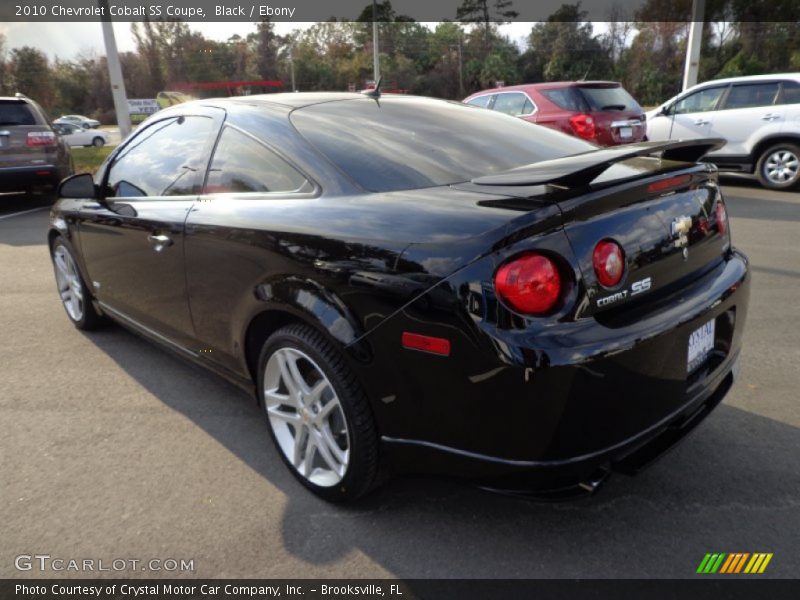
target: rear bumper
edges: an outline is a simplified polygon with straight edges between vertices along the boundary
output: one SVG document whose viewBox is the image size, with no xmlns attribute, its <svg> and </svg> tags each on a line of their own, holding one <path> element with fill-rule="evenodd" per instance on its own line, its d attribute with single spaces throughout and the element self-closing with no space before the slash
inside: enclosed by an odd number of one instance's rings
<svg viewBox="0 0 800 600">
<path fill-rule="evenodd" d="M 578 483 L 589 490 L 611 470 L 634 473 L 675 445 L 716 407 L 733 385 L 749 301 L 749 278 L 746 257 L 734 251 L 727 262 L 648 318 L 632 318 L 630 322 L 579 325 L 565 324 L 552 332 L 550 339 L 540 333 L 534 340 L 509 336 L 496 341 L 520 362 L 514 367 L 507 367 L 476 385 L 458 387 L 458 373 L 443 381 L 442 387 L 449 386 L 461 410 L 451 412 L 470 421 L 456 423 L 438 420 L 440 435 L 411 440 L 400 435 L 384 435 L 383 440 L 387 456 L 398 471 L 442 473 L 475 480 L 485 486 L 504 491 L 575 490 Z M 690 333 L 714 318 L 716 325 L 714 349 L 702 367 L 687 375 L 687 341 Z"/>
<path fill-rule="evenodd" d="M 50 192 L 55 191 L 61 179 L 61 174 L 57 167 L 52 165 L 42 165 L 43 166 L 8 167 L 0 168 L 0 193 L 11 193 Z"/>
<path fill-rule="evenodd" d="M 427 443 L 422 444 L 384 437 L 385 448 L 396 465 L 399 457 L 401 464 L 427 465 L 425 469 L 473 480 L 488 489 L 502 493 L 537 495 L 550 498 L 567 498 L 594 492 L 611 472 L 634 475 L 671 450 L 702 422 L 724 398 L 733 385 L 738 367 L 738 353 L 719 368 L 711 381 L 690 400 L 673 414 L 636 435 L 613 446 L 590 454 L 557 461 L 516 461 L 471 453 Z M 418 467 L 409 470 L 419 471 Z"/>
</svg>

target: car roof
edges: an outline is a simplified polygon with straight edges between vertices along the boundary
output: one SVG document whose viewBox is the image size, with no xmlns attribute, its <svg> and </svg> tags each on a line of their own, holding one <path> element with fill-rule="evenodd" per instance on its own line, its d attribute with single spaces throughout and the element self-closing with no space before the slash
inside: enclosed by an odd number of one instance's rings
<svg viewBox="0 0 800 600">
<path fill-rule="evenodd" d="M 602 85 L 607 86 L 622 86 L 620 82 L 600 80 L 583 80 L 581 81 L 567 81 L 545 82 L 520 84 L 500 87 L 483 90 L 474 93 L 468 97 L 478 96 L 487 94 L 514 91 L 524 91 L 530 89 L 549 89 L 569 87 L 582 86 Z"/>
<path fill-rule="evenodd" d="M 375 102 L 374 98 L 358 93 L 326 92 L 301 92 L 297 93 L 279 93 L 195 100 L 175 105 L 156 114 L 160 114 L 174 110 L 180 111 L 181 107 L 196 106 L 214 106 L 222 108 L 228 108 L 237 106 L 262 107 L 279 107 L 290 110 L 327 103 L 346 101 L 364 101 Z M 397 94 L 385 93 L 380 96 L 379 102 L 414 102 L 422 104 L 431 102 L 442 103 L 450 103 L 454 101 L 429 97 L 403 94 Z"/>
<path fill-rule="evenodd" d="M 800 82 L 800 73 L 780 73 L 776 74 L 768 74 L 734 77 L 721 79 L 711 80 L 698 84 L 688 89 L 692 89 L 716 85 L 721 85 L 733 83 L 740 83 L 764 81 L 772 81 L 778 79 L 790 79 Z"/>
<path fill-rule="evenodd" d="M 267 103 L 280 105 L 293 108 L 300 108 L 311 105 L 340 100 L 352 100 L 366 97 L 360 93 L 338 92 L 296 92 L 294 93 L 282 93 L 262 94 L 219 99 L 236 103 L 252 104 Z"/>
</svg>

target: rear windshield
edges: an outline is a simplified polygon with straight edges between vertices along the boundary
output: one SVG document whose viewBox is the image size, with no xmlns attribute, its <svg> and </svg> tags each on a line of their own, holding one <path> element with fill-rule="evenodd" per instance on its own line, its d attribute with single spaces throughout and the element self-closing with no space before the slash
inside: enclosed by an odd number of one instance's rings
<svg viewBox="0 0 800 600">
<path fill-rule="evenodd" d="M 586 87 L 582 86 L 578 88 L 592 111 L 621 110 L 640 110 L 639 105 L 624 88 L 618 86 L 614 87 Z"/>
<path fill-rule="evenodd" d="M 393 191 L 445 185 L 466 181 L 478 176 L 495 173 L 528 164 L 592 150 L 596 147 L 584 141 L 516 118 L 459 103 L 428 99 L 392 97 L 385 95 L 378 102 L 368 98 L 318 104 L 295 110 L 290 117 L 296 128 L 333 163 L 362 187 L 371 191 Z"/>
<path fill-rule="evenodd" d="M 580 93 L 576 88 L 568 87 L 561 88 L 541 89 L 539 91 L 542 95 L 562 109 L 574 112 L 583 112 L 589 110 L 584 99 Z"/>
<path fill-rule="evenodd" d="M 0 101 L 0 125 L 35 125 L 36 123 L 34 115 L 28 105 L 22 102 L 10 101 L 4 102 Z"/>
</svg>

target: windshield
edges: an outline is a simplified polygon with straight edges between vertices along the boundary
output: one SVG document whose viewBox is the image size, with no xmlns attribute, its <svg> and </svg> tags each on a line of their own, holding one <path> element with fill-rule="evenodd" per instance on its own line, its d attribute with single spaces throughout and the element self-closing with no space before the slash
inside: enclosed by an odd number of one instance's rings
<svg viewBox="0 0 800 600">
<path fill-rule="evenodd" d="M 372 191 L 392 191 L 446 185 L 470 180 L 475 177 L 499 172 L 524 165 L 592 150 L 595 146 L 579 139 L 509 116 L 458 103 L 430 99 L 384 95 L 379 102 L 368 98 L 317 104 L 296 110 L 292 114 L 291 119 L 296 128 L 333 163 L 365 189 Z"/>
<path fill-rule="evenodd" d="M 589 87 L 580 86 L 579 88 L 586 101 L 589 105 L 592 111 L 613 110 L 632 110 L 636 111 L 641 109 L 638 104 L 625 89 L 619 86 L 611 87 Z"/>
</svg>

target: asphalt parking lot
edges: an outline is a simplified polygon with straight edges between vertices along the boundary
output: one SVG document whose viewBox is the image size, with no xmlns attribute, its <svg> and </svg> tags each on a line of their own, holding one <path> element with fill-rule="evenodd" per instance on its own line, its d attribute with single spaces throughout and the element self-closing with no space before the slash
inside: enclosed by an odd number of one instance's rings
<svg viewBox="0 0 800 600">
<path fill-rule="evenodd" d="M 747 180 L 724 179 L 734 240 L 752 259 L 752 296 L 739 381 L 721 406 L 680 446 L 638 477 L 614 476 L 596 496 L 567 503 L 544 503 L 490 494 L 455 482 L 417 477 L 390 482 L 355 508 L 333 507 L 307 493 L 288 473 L 271 444 L 261 414 L 251 399 L 223 381 L 115 326 L 87 336 L 71 327 L 57 297 L 45 241 L 46 209 L 15 215 L 32 207 L 27 199 L 0 198 L 0 419 L 0 505 L 4 508 L 0 541 L 0 577 L 76 576 L 82 574 L 15 570 L 14 558 L 21 554 L 45 554 L 66 559 L 194 559 L 194 573 L 121 572 L 117 576 L 188 575 L 198 577 L 545 577 L 691 577 L 706 552 L 774 552 L 766 577 L 796 577 L 800 563 L 800 318 L 797 311 L 800 287 L 800 193 L 765 191 Z"/>
</svg>

